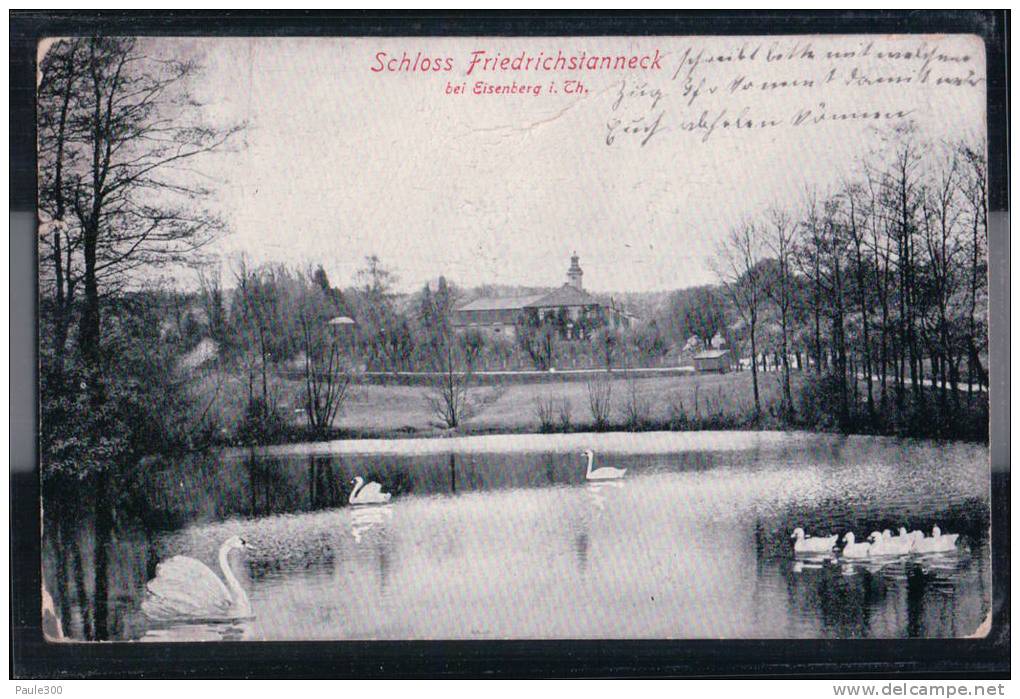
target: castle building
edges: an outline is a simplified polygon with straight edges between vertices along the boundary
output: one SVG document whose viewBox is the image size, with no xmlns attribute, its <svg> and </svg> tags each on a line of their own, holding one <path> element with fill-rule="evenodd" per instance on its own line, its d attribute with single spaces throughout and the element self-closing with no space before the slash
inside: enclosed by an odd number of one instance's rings
<svg viewBox="0 0 1020 699">
<path fill-rule="evenodd" d="M 519 323 L 528 320 L 534 323 L 553 323 L 558 329 L 562 339 L 582 339 L 588 336 L 593 328 L 604 326 L 626 331 L 631 325 L 632 319 L 611 300 L 608 304 L 601 302 L 583 289 L 583 272 L 579 263 L 579 256 L 574 252 L 567 273 L 567 281 L 560 287 L 548 292 L 529 296 L 476 298 L 455 309 L 453 323 L 459 330 L 476 329 L 493 336 L 502 336 L 513 340 Z"/>
</svg>

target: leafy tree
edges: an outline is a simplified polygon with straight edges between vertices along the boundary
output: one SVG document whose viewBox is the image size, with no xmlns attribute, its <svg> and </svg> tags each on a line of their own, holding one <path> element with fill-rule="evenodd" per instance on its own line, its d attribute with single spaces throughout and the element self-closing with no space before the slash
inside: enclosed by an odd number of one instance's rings
<svg viewBox="0 0 1020 699">
<path fill-rule="evenodd" d="M 603 327 L 596 335 L 593 343 L 602 358 L 607 371 L 612 371 L 614 363 L 622 344 L 622 340 L 620 334 L 616 331 L 608 327 Z"/>
<path fill-rule="evenodd" d="M 667 339 L 661 331 L 656 321 L 653 319 L 645 325 L 637 330 L 633 336 L 635 345 L 644 357 L 652 361 L 659 359 L 667 354 L 669 350 L 669 343 Z"/>
<path fill-rule="evenodd" d="M 540 318 L 536 309 L 526 309 L 517 320 L 515 328 L 515 334 L 518 344 L 528 355 L 537 370 L 544 371 L 552 367 L 555 353 L 555 344 L 558 332 L 553 318 Z"/>
</svg>

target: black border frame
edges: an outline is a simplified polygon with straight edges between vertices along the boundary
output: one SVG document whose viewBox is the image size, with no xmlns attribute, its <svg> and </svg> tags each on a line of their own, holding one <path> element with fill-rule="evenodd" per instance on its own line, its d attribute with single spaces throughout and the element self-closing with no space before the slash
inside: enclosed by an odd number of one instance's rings
<svg viewBox="0 0 1020 699">
<path fill-rule="evenodd" d="M 675 677 L 976 678 L 997 679 L 1010 677 L 1010 563 L 1009 386 L 1008 78 L 1009 12 L 1004 10 L 898 11 L 498 12 L 118 11 L 10 12 L 11 429 L 10 558 L 11 573 L 10 676 L 16 678 L 130 677 L 138 678 L 531 677 Z M 43 36 L 95 33 L 182 36 L 493 36 L 922 33 L 974 33 L 985 41 L 988 72 L 989 207 L 993 226 L 989 236 L 991 327 L 991 409 L 993 620 L 991 633 L 984 639 L 918 640 L 645 641 L 246 642 L 226 644 L 46 643 L 40 629 L 40 509 L 36 437 L 37 433 L 35 204 L 36 200 L 35 98 L 36 43 Z"/>
</svg>

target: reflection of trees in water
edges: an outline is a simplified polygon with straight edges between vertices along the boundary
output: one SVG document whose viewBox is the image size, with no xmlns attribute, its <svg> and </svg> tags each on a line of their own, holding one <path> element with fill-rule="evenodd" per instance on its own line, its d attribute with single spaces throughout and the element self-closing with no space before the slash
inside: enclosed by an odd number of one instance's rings
<svg viewBox="0 0 1020 699">
<path fill-rule="evenodd" d="M 923 565 L 913 564 L 906 568 L 906 587 L 907 635 L 911 637 L 956 637 L 960 632 L 969 633 L 975 629 L 958 630 L 957 625 L 958 612 L 957 607 L 957 586 L 955 582 L 945 580 L 935 572 L 927 569 Z"/>
<path fill-rule="evenodd" d="M 817 568 L 803 568 L 796 572 L 792 565 L 786 572 L 788 605 L 798 619 L 817 619 L 823 634 L 840 638 L 863 638 L 870 636 L 874 606 L 881 601 L 887 591 L 880 578 L 865 570 L 855 571 L 851 575 L 839 565 L 823 564 Z"/>
<path fill-rule="evenodd" d="M 804 620 L 817 620 L 823 633 L 841 638 L 878 636 L 937 637 L 954 637 L 974 630 L 958 628 L 961 616 L 960 596 L 966 594 L 955 578 L 957 570 L 935 571 L 914 560 L 862 561 L 832 563 L 825 561 L 803 561 L 798 559 L 790 562 L 785 570 L 788 603 L 793 617 Z"/>
<path fill-rule="evenodd" d="M 54 515 L 47 514 L 44 528 L 43 555 L 44 583 L 52 599 L 65 636 L 83 640 L 102 640 L 132 637 L 137 634 L 132 621 L 138 613 L 141 594 L 149 574 L 151 539 L 139 525 L 139 521 L 123 517 L 111 507 L 108 515 L 97 516 L 94 508 L 69 506 Z"/>
<path fill-rule="evenodd" d="M 574 549 L 579 571 L 583 574 L 587 572 L 589 563 L 588 559 L 590 548 L 590 539 L 588 531 L 586 530 L 577 533 L 574 542 Z"/>
<path fill-rule="evenodd" d="M 380 591 L 385 591 L 388 583 L 391 564 L 390 561 L 390 549 L 389 542 L 381 539 L 377 547 L 377 552 L 379 579 Z"/>
<path fill-rule="evenodd" d="M 340 483 L 340 479 L 331 457 L 311 455 L 308 458 L 308 509 L 313 510 L 334 507 L 342 502 L 342 489 Z M 339 460 L 342 468 L 342 459 Z"/>
</svg>

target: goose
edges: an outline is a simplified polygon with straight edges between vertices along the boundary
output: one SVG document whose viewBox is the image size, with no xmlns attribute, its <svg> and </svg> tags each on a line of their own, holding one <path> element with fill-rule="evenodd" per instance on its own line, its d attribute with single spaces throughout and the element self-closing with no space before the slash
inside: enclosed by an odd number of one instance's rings
<svg viewBox="0 0 1020 699">
<path fill-rule="evenodd" d="M 912 531 L 908 533 L 905 527 L 900 527 L 899 532 L 901 536 L 906 536 L 911 539 L 913 545 L 919 539 L 923 539 L 924 535 L 922 531 L 916 530 Z"/>
<path fill-rule="evenodd" d="M 590 449 L 586 449 L 581 453 L 587 457 L 587 461 L 586 480 L 607 480 L 623 478 L 627 470 L 609 467 L 603 467 L 593 470 L 592 468 L 594 456 L 594 452 Z"/>
<path fill-rule="evenodd" d="M 894 536 L 888 530 L 884 530 L 883 535 L 899 553 L 904 554 L 909 553 L 913 550 L 914 544 L 914 540 L 907 532 L 905 528 L 901 526 L 898 531 L 898 534 Z"/>
<path fill-rule="evenodd" d="M 377 482 L 373 482 L 365 483 L 361 476 L 357 476 L 351 481 L 354 486 L 349 497 L 349 502 L 351 505 L 374 504 L 388 503 L 391 498 L 391 494 L 382 492 L 382 485 Z"/>
<path fill-rule="evenodd" d="M 849 532 L 844 535 L 843 539 L 845 545 L 842 551 L 843 556 L 847 558 L 863 558 L 868 557 L 871 547 L 871 543 L 855 543 L 855 536 L 853 532 Z"/>
<path fill-rule="evenodd" d="M 868 537 L 872 545 L 869 551 L 869 556 L 903 555 L 909 553 L 913 547 L 913 541 L 910 537 L 896 536 L 894 538 L 889 530 L 884 530 L 881 534 L 874 532 Z"/>
<path fill-rule="evenodd" d="M 914 546 L 913 550 L 918 553 L 934 553 L 954 551 L 956 547 L 956 542 L 958 538 L 959 534 L 942 534 L 938 525 L 934 525 L 931 537 L 925 537 L 923 533 L 918 531 L 911 534 L 914 540 Z"/>
<path fill-rule="evenodd" d="M 228 554 L 235 550 L 254 550 L 252 546 L 239 536 L 231 536 L 221 545 L 218 555 L 219 564 L 226 584 L 207 566 L 194 558 L 177 555 L 159 564 L 156 569 L 156 576 L 146 584 L 147 593 L 142 605 L 143 614 L 152 621 L 188 620 L 195 621 L 229 621 L 254 618 L 252 609 L 246 593 L 230 568 Z"/>
<path fill-rule="evenodd" d="M 798 527 L 793 532 L 790 538 L 794 540 L 794 551 L 797 553 L 823 553 L 831 551 L 835 546 L 838 535 L 834 535 L 819 537 L 807 537 L 804 532 L 803 528 Z"/>
</svg>

